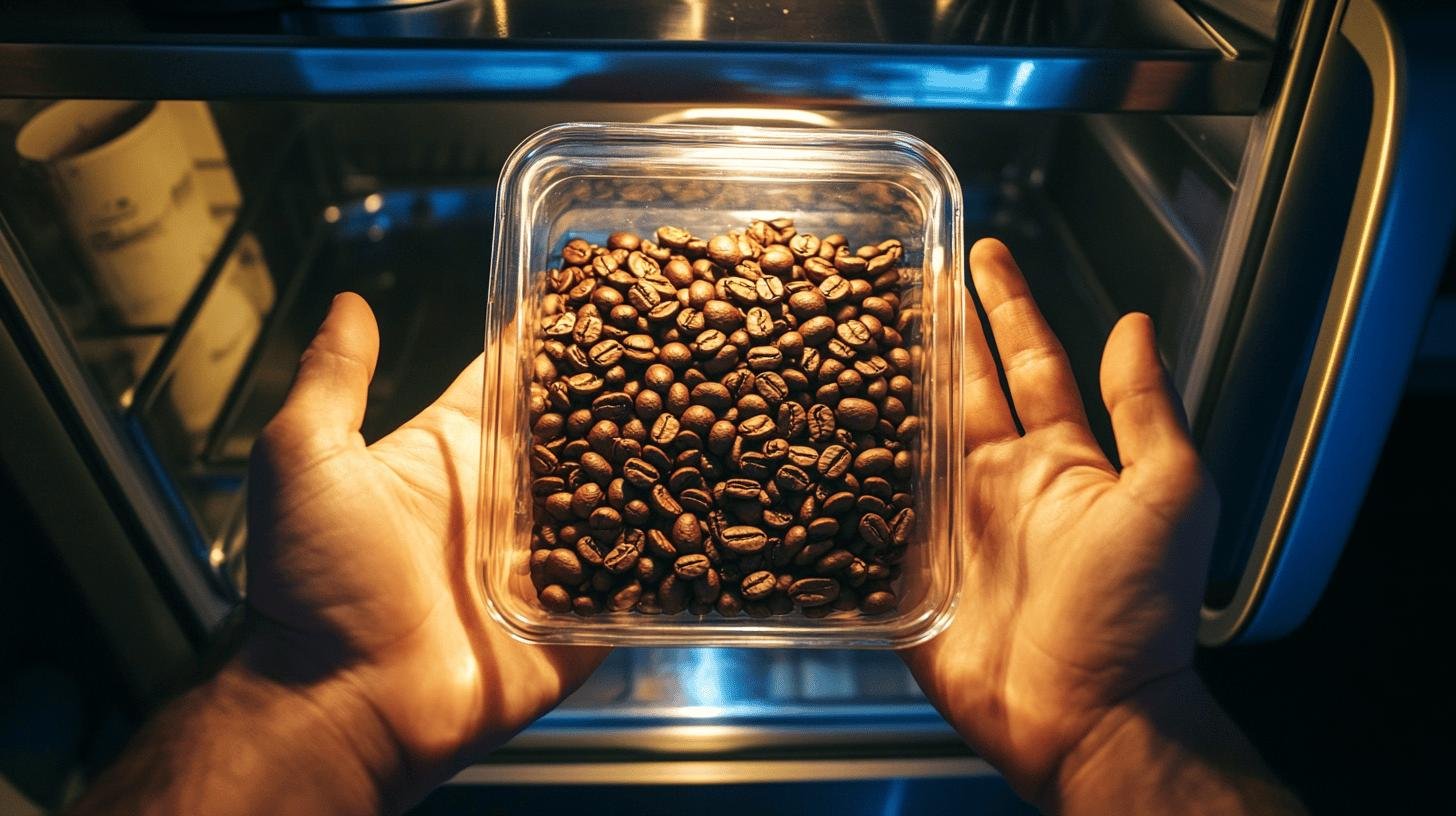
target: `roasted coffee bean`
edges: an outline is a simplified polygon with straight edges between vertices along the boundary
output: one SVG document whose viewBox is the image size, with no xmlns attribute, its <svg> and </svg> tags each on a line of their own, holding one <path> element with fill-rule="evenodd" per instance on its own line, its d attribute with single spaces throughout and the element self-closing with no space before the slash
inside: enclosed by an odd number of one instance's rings
<svg viewBox="0 0 1456 816">
<path fill-rule="evenodd" d="M 619 588 L 612 593 L 607 603 L 607 607 L 610 611 L 623 612 L 632 610 L 641 599 L 643 588 L 639 582 L 634 580 Z"/>
<path fill-rule="evenodd" d="M 689 581 L 696 580 L 704 576 L 711 567 L 711 563 L 707 556 L 702 554 L 689 554 L 679 557 L 673 564 L 673 571 L 680 579 Z"/>
<path fill-rule="evenodd" d="M 762 488 L 759 482 L 749 478 L 733 478 L 723 482 L 723 492 L 726 497 L 734 499 L 753 501 L 757 501 Z"/>
<path fill-rule="evenodd" d="M 892 543 L 898 547 L 907 546 L 913 538 L 915 523 L 915 513 L 913 509 L 906 507 L 898 512 L 891 523 Z"/>
<path fill-rule="evenodd" d="M 852 457 L 849 451 L 840 444 L 831 444 L 823 450 L 816 464 L 816 468 L 819 474 L 829 479 L 837 479 L 847 473 L 851 465 Z"/>
<path fill-rule="evenodd" d="M 821 606 L 833 602 L 839 595 L 840 587 L 838 582 L 830 578 L 804 578 L 794 582 L 789 588 L 788 597 L 795 604 L 802 607 L 808 607 Z"/>
<path fill-rule="evenodd" d="M 822 575 L 827 575 L 837 573 L 848 567 L 854 560 L 853 554 L 846 549 L 833 549 L 819 558 L 813 565 L 814 571 Z"/>
<path fill-rule="evenodd" d="M 783 282 L 777 277 L 762 277 L 754 284 L 758 302 L 766 305 L 775 306 L 783 302 L 786 292 Z"/>
<path fill-rule="evenodd" d="M 725 300 L 717 299 L 709 299 L 701 308 L 702 314 L 708 329 L 716 330 L 725 334 L 733 331 L 743 325 L 744 313 L 740 308 Z M 742 281 L 752 289 L 752 284 L 746 281 Z"/>
<path fill-rule="evenodd" d="M 747 363 L 752 370 L 756 372 L 772 371 L 783 364 L 783 354 L 776 346 L 756 346 L 749 349 L 746 356 Z"/>
<path fill-rule="evenodd" d="M 811 478 L 807 472 L 795 464 L 786 464 L 780 467 L 775 477 L 775 482 L 782 490 L 790 492 L 801 492 L 807 490 L 812 484 Z"/>
<path fill-rule="evenodd" d="M 538 596 L 543 608 L 552 613 L 566 613 L 572 609 L 572 599 L 568 590 L 558 584 L 552 584 L 543 588 Z"/>
<path fill-rule="evenodd" d="M 654 444 L 665 446 L 671 444 L 677 437 L 681 428 L 681 424 L 678 419 L 670 414 L 664 414 L 657 416 L 649 430 L 649 437 Z"/>
<path fill-rule="evenodd" d="M 569 549 L 563 548 L 552 549 L 543 567 L 544 575 L 566 586 L 573 586 L 581 582 L 584 576 L 584 571 L 579 558 L 576 553 Z"/>
<path fill-rule="evenodd" d="M 698 609 L 694 614 L 704 615 L 711 611 L 722 589 L 721 575 L 716 569 L 709 567 L 700 578 L 692 582 L 691 589 L 694 602 Z"/>
<path fill-rule="evenodd" d="M 833 438 L 837 425 L 837 418 L 833 409 L 826 405 L 820 404 L 815 404 L 807 410 L 806 424 L 809 439 L 814 442 L 822 442 Z"/>
<path fill-rule="evenodd" d="M 828 342 L 835 335 L 836 325 L 833 319 L 823 315 L 811 317 L 801 322 L 797 330 L 802 337 L 805 344 L 812 347 L 818 347 Z"/>
<path fill-rule="evenodd" d="M 619 423 L 627 421 L 631 417 L 633 408 L 633 400 L 627 393 L 617 391 L 602 394 L 593 399 L 591 405 L 591 412 L 593 417 L 599 420 L 611 420 Z"/>
<path fill-rule="evenodd" d="M 722 532 L 720 544 L 737 555 L 751 555 L 760 552 L 767 544 L 767 537 L 763 530 L 757 527 L 744 525 L 726 527 Z"/>
<path fill-rule="evenodd" d="M 616 574 L 622 574 L 634 568 L 637 559 L 641 551 L 633 543 L 625 538 L 618 541 L 603 557 L 603 566 L 610 572 Z"/>
<path fill-rule="evenodd" d="M 896 596 L 891 592 L 882 590 L 870 593 L 863 598 L 860 603 L 860 610 L 867 615 L 874 615 L 883 614 L 894 610 L 898 602 Z"/>
<path fill-rule="evenodd" d="M 766 438 L 775 431 L 776 427 L 774 421 L 766 415 L 756 415 L 739 423 L 736 430 L 741 438 L 749 440 L 760 440 Z"/>
<path fill-rule="evenodd" d="M 877 447 L 860 451 L 853 460 L 853 469 L 856 476 L 865 477 L 882 474 L 893 466 L 894 455 L 887 449 L 882 447 Z"/>
<path fill-rule="evenodd" d="M 642 458 L 633 458 L 625 462 L 622 467 L 623 476 L 629 484 L 640 489 L 648 489 L 660 479 L 660 475 L 657 469 Z"/>
<path fill-rule="evenodd" d="M 702 533 L 700 523 L 697 517 L 689 511 L 678 515 L 673 524 L 670 535 L 670 539 L 675 547 L 682 552 L 694 552 L 700 548 L 702 541 Z"/>
<path fill-rule="evenodd" d="M 570 508 L 574 514 L 583 519 L 588 518 L 605 497 L 603 489 L 595 483 L 590 482 L 577 488 L 572 495 Z"/>
<path fill-rule="evenodd" d="M 872 403 L 864 399 L 852 397 L 847 397 L 840 400 L 835 411 L 835 418 L 837 425 L 852 431 L 867 431 L 874 428 L 879 418 L 878 408 Z"/>
<path fill-rule="evenodd" d="M 836 333 L 839 339 L 851 347 L 857 349 L 863 347 L 872 342 L 874 336 L 862 321 L 855 319 L 850 319 L 836 327 Z"/>
<path fill-rule="evenodd" d="M 671 494 L 665 485 L 656 484 L 649 490 L 648 502 L 652 509 L 664 516 L 673 517 L 682 513 L 682 508 L 680 504 Z"/>
<path fill-rule="evenodd" d="M 768 340 L 774 335 L 775 329 L 773 316 L 765 309 L 757 306 L 748 310 L 745 316 L 745 332 L 752 340 L 763 341 Z"/>
<path fill-rule="evenodd" d="M 740 586 L 744 597 L 750 600 L 764 600 L 776 590 L 777 578 L 772 572 L 765 570 L 760 570 L 745 576 L 741 581 Z"/>
<path fill-rule="evenodd" d="M 720 234 L 708 241 L 706 249 L 708 257 L 713 262 L 730 269 L 743 259 L 743 253 L 740 249 L 738 240 L 732 236 L 725 234 Z"/>
</svg>

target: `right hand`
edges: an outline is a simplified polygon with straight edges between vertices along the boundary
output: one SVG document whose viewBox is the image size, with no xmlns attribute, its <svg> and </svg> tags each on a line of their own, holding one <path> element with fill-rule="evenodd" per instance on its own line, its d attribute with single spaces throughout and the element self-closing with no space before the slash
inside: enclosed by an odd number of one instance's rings
<svg viewBox="0 0 1456 816">
<path fill-rule="evenodd" d="M 1109 715 L 1164 687 L 1182 686 L 1191 678 L 1195 636 L 1207 565 L 1218 514 L 1218 498 L 1192 444 L 1179 403 L 1157 354 L 1151 322 L 1145 315 L 1128 314 L 1112 329 L 1101 364 L 1101 390 L 1115 433 L 1122 471 L 1110 464 L 1089 428 L 1066 354 L 1044 320 L 1007 248 L 988 238 L 970 250 L 971 275 L 990 322 L 1011 395 L 1008 403 L 979 322 L 970 308 L 964 391 L 971 530 L 957 616 L 941 635 L 903 654 L 928 697 L 976 750 L 1001 769 L 1022 794 L 1038 804 L 1056 803 L 1055 786 L 1071 758 L 1095 753 Z"/>
</svg>

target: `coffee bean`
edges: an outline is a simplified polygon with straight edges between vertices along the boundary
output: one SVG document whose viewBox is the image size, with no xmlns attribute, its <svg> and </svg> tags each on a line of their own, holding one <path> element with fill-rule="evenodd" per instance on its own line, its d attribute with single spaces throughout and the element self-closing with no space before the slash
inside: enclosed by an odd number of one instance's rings
<svg viewBox="0 0 1456 816">
<path fill-rule="evenodd" d="M 766 305 L 775 306 L 783 302 L 786 292 L 783 282 L 777 277 L 764 277 L 757 280 L 754 284 L 758 302 Z"/>
<path fill-rule="evenodd" d="M 835 415 L 837 425 L 853 431 L 866 431 L 874 428 L 879 418 L 878 410 L 874 404 L 864 399 L 852 397 L 846 397 L 839 401 Z"/>
<path fill-rule="evenodd" d="M 775 477 L 775 481 L 781 489 L 790 492 L 801 492 L 807 490 L 812 484 L 811 477 L 804 469 L 794 464 L 786 464 L 780 467 Z"/>
<path fill-rule="evenodd" d="M 720 234 L 708 241 L 707 252 L 709 259 L 722 266 L 730 268 L 738 264 L 743 258 L 743 254 L 740 250 L 737 239 L 729 235 Z"/>
<path fill-rule="evenodd" d="M 572 601 L 570 593 L 559 584 L 553 584 L 543 587 L 538 596 L 543 608 L 550 612 L 559 614 L 569 612 L 572 607 Z"/>
<path fill-rule="evenodd" d="M 657 468 L 641 458 L 633 458 L 624 463 L 622 469 L 623 475 L 628 483 L 640 489 L 648 489 L 661 478 Z"/>
<path fill-rule="evenodd" d="M 745 308 L 755 305 L 759 303 L 758 291 L 754 282 L 740 276 L 730 276 L 721 282 L 724 293 L 736 304 Z"/>
<path fill-rule="evenodd" d="M 815 404 L 807 410 L 806 423 L 809 439 L 814 442 L 822 442 L 833 438 L 837 425 L 837 418 L 834 410 L 823 404 Z"/>
<path fill-rule="evenodd" d="M 873 550 L 881 549 L 891 544 L 891 532 L 884 518 L 876 513 L 867 513 L 862 516 L 858 525 L 858 532 L 862 540 Z"/>
<path fill-rule="evenodd" d="M 737 427 L 737 432 L 741 438 L 749 440 L 760 440 L 766 438 L 775 431 L 775 422 L 766 415 L 755 415 L 739 423 Z"/>
<path fill-rule="evenodd" d="M 682 513 L 682 508 L 680 504 L 671 494 L 665 485 L 655 484 L 649 491 L 648 502 L 652 509 L 664 516 L 673 517 Z"/>
<path fill-rule="evenodd" d="M 722 532 L 721 539 L 721 544 L 727 549 L 738 555 L 750 555 L 760 552 L 767 544 L 767 537 L 763 530 L 757 527 L 745 525 L 726 527 Z"/>
<path fill-rule="evenodd" d="M 898 601 L 895 595 L 888 591 L 877 591 L 867 595 L 861 600 L 860 607 L 861 611 L 868 615 L 878 615 L 893 611 L 897 605 Z"/>
<path fill-rule="evenodd" d="M 748 310 L 745 316 L 745 331 L 749 338 L 760 341 L 768 340 L 773 336 L 775 329 L 773 317 L 767 310 L 761 307 L 756 306 Z"/>
<path fill-rule="evenodd" d="M 711 563 L 707 556 L 702 554 L 690 554 L 679 557 L 673 564 L 673 571 L 680 579 L 689 581 L 696 580 L 704 576 L 711 567 Z"/>
<path fill-rule="evenodd" d="M 820 606 L 831 603 L 838 597 L 840 590 L 838 582 L 830 578 L 804 578 L 794 582 L 789 589 L 788 596 L 794 604 L 803 607 L 811 607 Z"/>
<path fill-rule="evenodd" d="M 783 361 L 783 354 L 776 346 L 757 346 L 749 349 L 746 357 L 749 368 L 756 372 L 770 371 L 779 367 Z"/>
<path fill-rule="evenodd" d="M 836 331 L 838 338 L 851 347 L 858 349 L 872 342 L 873 337 L 870 331 L 862 321 L 855 319 L 851 319 L 837 326 Z"/>
<path fill-rule="evenodd" d="M 798 402 L 786 402 L 779 407 L 776 424 L 786 439 L 795 439 L 804 433 L 808 426 L 806 410 Z"/>
<path fill-rule="evenodd" d="M 735 330 L 742 326 L 744 321 L 744 313 L 736 306 L 726 300 L 716 299 L 711 299 L 702 306 L 702 312 L 707 328 L 726 334 Z"/>
<path fill-rule="evenodd" d="M 702 540 L 702 535 L 699 521 L 695 514 L 689 513 L 680 513 L 674 521 L 669 537 L 674 547 L 680 552 L 694 552 L 700 548 Z"/>
<path fill-rule="evenodd" d="M 670 414 L 661 414 L 654 421 L 649 431 L 649 437 L 656 445 L 669 445 L 676 439 L 681 428 L 679 420 Z"/>
<path fill-rule="evenodd" d="M 836 325 L 833 319 L 827 316 L 819 315 L 808 319 L 800 323 L 798 330 L 806 346 L 817 347 L 826 343 L 834 336 Z"/>
<path fill-rule="evenodd" d="M 581 582 L 584 575 L 583 567 L 576 553 L 569 549 L 563 548 L 551 550 L 543 568 L 545 575 L 566 586 L 573 586 Z"/>
<path fill-rule="evenodd" d="M 816 463 L 816 467 L 821 476 L 831 479 L 836 479 L 844 475 L 849 470 L 852 460 L 850 452 L 844 447 L 838 444 L 831 444 L 824 449 Z"/>
<path fill-rule="evenodd" d="M 733 396 L 727 387 L 720 383 L 709 381 L 694 386 L 691 392 L 691 399 L 694 404 L 706 406 L 715 412 L 720 412 L 726 409 L 732 404 Z"/>
<path fill-rule="evenodd" d="M 853 469 L 856 475 L 863 477 L 881 474 L 892 467 L 894 456 L 888 449 L 880 447 L 863 450 L 855 456 L 853 463 Z"/>
<path fill-rule="evenodd" d="M 775 591 L 777 580 L 774 574 L 766 570 L 761 570 L 751 573 L 743 578 L 740 585 L 744 597 L 750 600 L 764 600 Z"/>
</svg>

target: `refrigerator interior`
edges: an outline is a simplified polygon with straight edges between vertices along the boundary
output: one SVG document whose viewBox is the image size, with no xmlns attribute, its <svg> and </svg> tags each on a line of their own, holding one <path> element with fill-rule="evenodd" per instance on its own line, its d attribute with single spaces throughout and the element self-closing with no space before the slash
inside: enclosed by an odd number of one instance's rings
<svg viewBox="0 0 1456 816">
<path fill-rule="evenodd" d="M 381 352 L 363 433 L 376 440 L 427 404 L 480 351 L 496 176 L 513 146 L 540 127 L 563 121 L 719 121 L 903 129 L 929 141 L 949 159 L 962 183 L 967 240 L 990 234 L 1008 242 L 1071 357 L 1094 429 L 1110 456 L 1116 453 L 1095 382 L 1103 341 L 1119 314 L 1138 309 L 1153 315 L 1162 352 L 1188 405 L 1197 407 L 1242 256 L 1238 226 L 1249 205 L 1237 180 L 1259 132 L 1254 117 L 951 111 L 861 112 L 692 108 L 661 105 L 497 102 L 217 102 L 210 104 L 241 199 L 210 201 L 220 236 L 217 250 L 176 321 L 142 327 L 124 322 L 88 267 L 43 176 L 10 148 L 20 126 L 46 103 L 0 99 L 0 216 L 72 352 L 162 494 L 178 529 L 177 541 L 225 600 L 239 599 L 244 580 L 243 489 L 250 443 L 283 399 L 295 363 L 335 293 L 348 288 L 366 297 L 380 322 Z M 835 743 L 836 735 L 854 734 L 856 749 L 895 744 L 962 750 L 893 654 L 883 652 L 619 649 L 583 689 L 511 745 L 518 752 L 622 748 L 625 729 L 674 728 L 673 741 L 632 740 L 635 750 L 719 754 L 765 744 Z M 205 352 L 226 316 L 239 307 L 257 310 L 238 355 L 220 360 Z"/>
</svg>

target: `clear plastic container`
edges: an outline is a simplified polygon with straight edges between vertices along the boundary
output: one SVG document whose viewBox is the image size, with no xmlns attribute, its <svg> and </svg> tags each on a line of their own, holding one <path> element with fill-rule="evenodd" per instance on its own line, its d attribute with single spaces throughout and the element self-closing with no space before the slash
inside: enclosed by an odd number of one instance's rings
<svg viewBox="0 0 1456 816">
<path fill-rule="evenodd" d="M 743 127 L 574 123 L 547 128 L 526 139 L 505 163 L 499 183 L 487 323 L 479 522 L 475 550 L 465 553 L 477 601 L 516 638 L 539 643 L 688 646 L 901 648 L 930 638 L 946 625 L 956 608 L 966 523 L 962 487 L 963 450 L 961 372 L 965 314 L 961 187 L 947 161 L 924 141 L 901 132 Z M 922 429 L 916 446 L 911 490 L 917 517 L 915 538 L 904 553 L 895 612 L 871 616 L 849 610 L 814 619 L 794 612 L 771 617 L 605 612 L 590 616 L 548 612 L 537 599 L 529 571 L 532 529 L 529 400 L 537 328 L 548 268 L 559 264 L 564 243 L 577 236 L 604 245 L 610 232 L 629 230 L 650 239 L 659 226 L 674 225 L 706 238 L 761 219 L 793 217 L 797 230 L 823 236 L 841 232 L 854 246 L 895 236 L 903 242 L 901 298 L 922 301 L 921 362 L 911 376 Z"/>
</svg>

